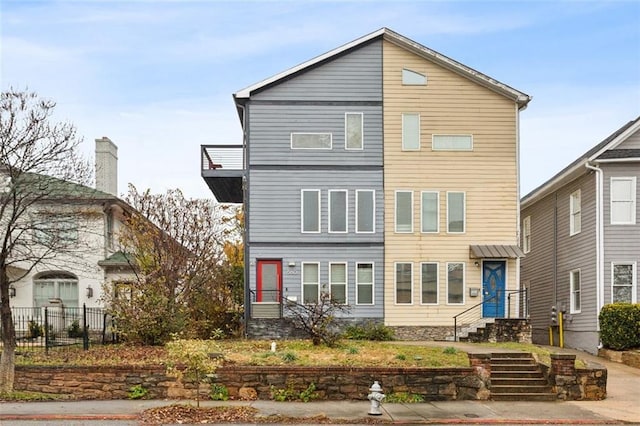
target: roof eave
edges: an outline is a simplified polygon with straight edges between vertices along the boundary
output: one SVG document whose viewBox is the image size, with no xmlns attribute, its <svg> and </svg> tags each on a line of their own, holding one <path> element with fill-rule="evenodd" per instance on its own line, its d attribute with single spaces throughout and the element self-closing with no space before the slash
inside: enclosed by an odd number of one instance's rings
<svg viewBox="0 0 640 426">
<path fill-rule="evenodd" d="M 244 99 L 249 99 L 253 92 L 339 54 L 376 38 L 381 37 L 422 57 L 432 61 L 447 69 L 471 80 L 487 88 L 512 100 L 518 105 L 519 110 L 523 110 L 531 100 L 530 96 L 450 58 L 399 34 L 387 28 L 380 29 L 298 65 L 266 79 L 240 90 L 233 95 L 236 105 L 242 104 Z"/>
</svg>

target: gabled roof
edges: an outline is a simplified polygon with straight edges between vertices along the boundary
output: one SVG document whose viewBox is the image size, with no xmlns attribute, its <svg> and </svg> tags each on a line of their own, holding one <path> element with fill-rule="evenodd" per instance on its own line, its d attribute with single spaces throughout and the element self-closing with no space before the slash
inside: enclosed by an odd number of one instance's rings
<svg viewBox="0 0 640 426">
<path fill-rule="evenodd" d="M 523 197 L 521 201 L 521 208 L 523 208 L 547 195 L 567 183 L 588 172 L 586 165 L 602 161 L 604 162 L 613 159 L 635 159 L 640 158 L 640 150 L 632 149 L 614 149 L 620 144 L 640 129 L 640 116 L 635 119 L 630 121 L 581 156 L 550 179 Z"/>
<path fill-rule="evenodd" d="M 519 109 L 524 109 L 531 99 L 531 97 L 511 87 L 439 53 L 401 35 L 387 28 L 382 28 L 303 63 L 236 92 L 233 96 L 237 104 L 241 104 L 254 93 L 312 68 L 351 50 L 362 46 L 376 39 L 381 38 L 397 45 L 464 77 L 469 79 L 512 100 L 518 104 Z"/>
</svg>

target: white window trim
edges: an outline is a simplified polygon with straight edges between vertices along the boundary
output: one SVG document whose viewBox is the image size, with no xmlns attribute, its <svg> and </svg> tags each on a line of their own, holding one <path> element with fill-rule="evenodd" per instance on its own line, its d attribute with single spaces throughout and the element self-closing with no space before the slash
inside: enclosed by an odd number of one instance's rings
<svg viewBox="0 0 640 426">
<path fill-rule="evenodd" d="M 332 287 L 333 289 L 332 274 L 332 265 L 344 265 L 345 271 L 345 279 L 344 283 L 337 283 L 340 285 L 344 285 L 345 291 L 345 301 L 343 305 L 348 305 L 348 262 L 329 262 L 328 278 L 329 284 L 329 293 L 333 299 L 333 292 Z"/>
<path fill-rule="evenodd" d="M 374 306 L 375 304 L 375 262 L 356 262 L 355 267 L 355 304 L 362 306 Z M 371 303 L 359 303 L 358 292 L 359 286 L 360 284 L 358 280 L 358 265 L 371 265 L 372 278 L 371 287 L 371 296 L 372 300 Z"/>
<path fill-rule="evenodd" d="M 344 125 L 344 136 L 345 150 L 350 151 L 364 151 L 364 113 L 360 112 L 345 112 Z M 357 148 L 349 148 L 347 142 L 347 137 L 348 133 L 347 126 L 347 115 L 360 115 L 361 119 L 360 123 L 361 127 L 360 131 L 361 135 L 361 147 Z"/>
<path fill-rule="evenodd" d="M 457 151 L 468 152 L 474 150 L 474 141 L 473 134 L 463 133 L 455 134 L 432 134 L 432 143 L 431 145 L 432 151 L 441 151 L 445 152 L 452 151 Z M 453 148 L 436 148 L 434 143 L 437 136 L 469 136 L 471 140 L 471 148 L 463 148 L 459 149 Z"/>
<path fill-rule="evenodd" d="M 300 225 L 301 233 L 310 234 L 317 234 L 321 233 L 322 226 L 321 207 L 321 189 L 301 189 L 300 195 L 301 209 L 301 221 Z M 318 218 L 318 231 L 304 231 L 304 192 L 311 192 L 313 191 L 317 192 L 318 202 L 318 212 L 317 210 Z"/>
<path fill-rule="evenodd" d="M 464 262 L 446 262 L 446 305 L 453 306 L 460 306 L 466 303 L 466 263 Z M 462 303 L 453 303 L 449 302 L 449 264 L 462 264 L 463 269 L 462 280 L 463 278 L 462 297 Z"/>
<path fill-rule="evenodd" d="M 610 225 L 636 225 L 636 208 L 637 204 L 636 189 L 636 177 L 634 176 L 632 177 L 611 177 L 610 182 L 609 194 L 610 196 Z M 631 208 L 631 221 L 627 222 L 615 222 L 613 219 L 613 208 L 614 204 L 613 193 L 613 181 L 631 181 L 632 186 L 631 191 L 632 191 Z"/>
<path fill-rule="evenodd" d="M 466 234 L 466 223 L 467 225 L 466 214 L 467 209 L 466 206 L 466 192 L 462 191 L 447 191 L 447 198 L 446 202 L 447 206 L 447 220 L 446 224 L 447 228 L 447 234 Z M 450 194 L 463 194 L 463 231 L 449 231 L 450 218 L 449 216 L 450 212 L 450 208 L 449 199 Z"/>
<path fill-rule="evenodd" d="M 361 190 L 356 190 L 355 207 L 355 233 L 371 234 L 375 233 L 376 217 L 376 207 L 375 190 L 363 189 L 359 189 Z M 359 206 L 358 205 L 358 192 L 368 192 L 372 193 L 372 202 L 373 200 L 372 209 L 372 224 L 373 226 L 371 231 L 359 231 L 358 228 L 358 210 Z"/>
<path fill-rule="evenodd" d="M 440 271 L 439 266 L 440 268 L 439 262 L 421 262 L 420 265 L 420 305 L 428 305 L 432 306 L 439 305 L 439 300 L 440 294 L 439 290 L 440 278 Z M 422 299 L 423 290 L 422 271 L 422 265 L 426 265 L 424 264 L 429 264 L 436 265 L 436 303 L 431 303 L 423 302 Z"/>
<path fill-rule="evenodd" d="M 575 314 L 581 313 L 583 285 L 582 282 L 581 269 L 575 269 L 570 271 L 570 301 L 569 305 L 570 313 Z M 579 299 L 580 305 L 580 309 L 574 309 L 575 301 L 574 277 L 574 274 L 577 272 L 580 282 L 580 301 Z"/>
<path fill-rule="evenodd" d="M 413 221 L 413 195 L 414 195 L 412 190 L 395 190 L 394 209 L 394 227 L 395 233 L 401 233 L 406 234 L 413 233 L 414 229 Z M 398 231 L 398 217 L 397 213 L 398 203 L 397 197 L 398 193 L 411 193 L 410 204 L 410 231 Z"/>
<path fill-rule="evenodd" d="M 440 199 L 439 195 L 440 195 L 438 191 L 430 191 L 426 190 L 421 192 L 420 209 L 420 227 L 421 233 L 430 234 L 436 234 L 440 232 Z M 423 202 L 424 194 L 436 194 L 436 231 L 425 231 L 422 229 L 423 221 Z"/>
<path fill-rule="evenodd" d="M 631 303 L 638 303 L 637 298 L 637 280 L 638 282 L 637 273 L 637 262 L 633 261 L 616 261 L 611 263 L 611 276 L 610 285 L 611 283 L 610 300 L 613 304 L 614 273 L 614 265 L 632 265 L 632 291 L 631 289 L 632 298 Z"/>
<path fill-rule="evenodd" d="M 400 306 L 406 306 L 413 305 L 414 270 L 414 266 L 413 262 L 404 262 L 394 262 L 394 304 Z M 411 265 L 410 293 L 410 302 L 406 303 L 399 303 L 397 299 L 397 290 L 398 292 L 397 283 L 397 266 L 402 264 L 402 265 L 406 264 Z"/>
<path fill-rule="evenodd" d="M 344 189 L 335 189 L 333 190 L 329 190 L 328 193 L 328 233 L 337 234 L 343 234 L 348 233 L 349 211 L 348 204 L 348 190 Z M 345 210 L 344 214 L 345 220 L 345 231 L 332 231 L 331 220 L 332 207 L 331 204 L 331 193 L 337 193 L 341 192 L 345 194 Z"/>
<path fill-rule="evenodd" d="M 421 118 L 420 113 L 413 112 L 401 113 L 401 150 L 409 152 L 414 151 L 420 151 L 421 147 Z M 418 116 L 418 144 L 417 148 L 405 148 L 404 139 L 404 116 Z"/>
<path fill-rule="evenodd" d="M 581 190 L 579 189 L 570 194 L 569 201 L 570 230 L 569 235 L 572 236 L 581 233 Z M 579 210 L 574 212 L 574 199 L 578 199 L 578 204 Z M 578 216 L 579 221 L 575 220 Z"/>
<path fill-rule="evenodd" d="M 527 216 L 523 219 L 522 228 L 522 247 L 525 254 L 531 252 L 531 216 Z"/>
<path fill-rule="evenodd" d="M 320 262 L 301 262 L 301 270 L 300 274 L 301 278 L 301 284 L 300 301 L 302 304 L 306 304 L 304 297 L 305 294 L 304 289 L 305 284 L 304 277 L 305 279 L 304 270 L 305 265 L 317 265 L 318 269 L 318 278 L 317 285 L 318 289 L 317 294 L 317 300 L 320 300 L 321 288 L 321 281 L 320 276 L 321 278 Z"/>
<path fill-rule="evenodd" d="M 333 146 L 332 133 L 326 132 L 290 132 L 290 149 L 295 150 L 332 150 Z M 329 135 L 329 147 L 319 148 L 297 148 L 293 146 L 293 135 Z"/>
</svg>

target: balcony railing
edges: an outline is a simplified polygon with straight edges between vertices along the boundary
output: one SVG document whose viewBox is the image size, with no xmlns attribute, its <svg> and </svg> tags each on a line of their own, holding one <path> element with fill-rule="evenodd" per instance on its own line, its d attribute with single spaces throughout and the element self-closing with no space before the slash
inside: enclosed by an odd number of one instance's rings
<svg viewBox="0 0 640 426">
<path fill-rule="evenodd" d="M 201 158 L 202 170 L 244 170 L 243 157 L 243 145 L 201 145 Z"/>
<path fill-rule="evenodd" d="M 222 203 L 243 203 L 243 190 L 244 158 L 242 145 L 201 145 L 201 175 L 218 201 Z"/>
</svg>

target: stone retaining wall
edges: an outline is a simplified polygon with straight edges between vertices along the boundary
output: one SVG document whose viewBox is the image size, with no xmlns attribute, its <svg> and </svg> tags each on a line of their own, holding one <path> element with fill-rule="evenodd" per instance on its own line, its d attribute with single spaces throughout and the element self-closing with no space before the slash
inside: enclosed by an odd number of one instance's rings
<svg viewBox="0 0 640 426">
<path fill-rule="evenodd" d="M 374 381 L 378 381 L 385 394 L 404 392 L 421 395 L 427 400 L 487 399 L 488 395 L 485 384 L 475 373 L 474 368 L 385 368 L 315 367 L 269 367 L 247 366 L 226 366 L 216 371 L 215 382 L 226 386 L 231 396 L 235 397 L 249 390 L 249 394 L 255 394 L 260 399 L 271 399 L 271 391 L 290 388 L 298 393 L 308 388 L 313 382 L 319 399 L 336 400 L 365 400 Z"/>
</svg>

